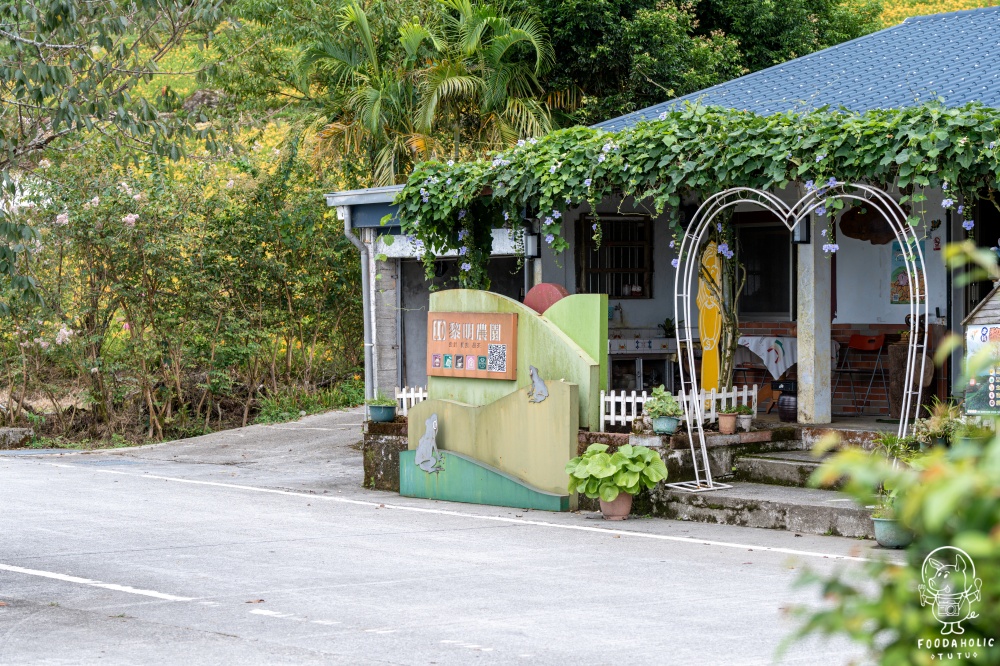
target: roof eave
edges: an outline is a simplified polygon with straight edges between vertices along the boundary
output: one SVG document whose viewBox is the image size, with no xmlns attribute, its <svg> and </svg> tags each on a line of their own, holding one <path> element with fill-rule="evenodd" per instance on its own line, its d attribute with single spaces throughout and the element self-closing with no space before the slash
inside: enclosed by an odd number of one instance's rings
<svg viewBox="0 0 1000 666">
<path fill-rule="evenodd" d="M 374 188 L 370 188 L 329 193 L 324 196 L 328 206 L 332 207 L 384 203 L 392 203 L 404 185 L 393 185 Z"/>
</svg>

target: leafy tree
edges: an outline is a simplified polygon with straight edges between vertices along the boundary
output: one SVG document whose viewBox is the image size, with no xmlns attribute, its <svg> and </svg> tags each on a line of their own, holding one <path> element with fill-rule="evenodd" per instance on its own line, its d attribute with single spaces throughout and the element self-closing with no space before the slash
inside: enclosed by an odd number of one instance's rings
<svg viewBox="0 0 1000 666">
<path fill-rule="evenodd" d="M 881 29 L 882 0 L 699 0 L 694 11 L 699 21 L 698 34 L 707 35 L 720 31 L 738 40 L 743 64 L 749 71 L 755 71 L 793 59 Z"/>
<path fill-rule="evenodd" d="M 213 46 L 217 62 L 206 70 L 206 79 L 220 86 L 239 104 L 286 113 L 292 108 L 313 118 L 321 128 L 327 154 L 338 158 L 346 173 L 363 163 L 367 185 L 397 183 L 417 162 L 437 156 L 470 157 L 513 143 L 517 138 L 544 134 L 552 128 L 550 105 L 538 78 L 555 60 L 546 32 L 536 18 L 485 2 L 466 0 L 419 0 L 362 3 L 352 0 L 332 7 L 299 0 L 286 4 L 253 0 L 240 0 L 233 11 L 242 20 L 223 32 Z"/>
<path fill-rule="evenodd" d="M 130 91 L 157 71 L 157 64 L 192 28 L 207 29 L 219 19 L 221 0 L 134 0 L 122 6 L 108 0 L 10 0 L 0 4 L 0 181 L 6 196 L 0 228 L 0 280 L 6 279 L 22 295 L 33 296 L 36 284 L 18 272 L 18 257 L 36 234 L 17 217 L 13 200 L 17 195 L 16 182 L 36 165 L 43 149 L 84 129 L 111 135 L 118 142 L 134 143 L 154 153 L 180 157 L 180 137 L 197 132 L 191 125 L 162 117 L 151 100 L 131 97 Z M 199 132 L 207 138 L 208 129 Z"/>
<path fill-rule="evenodd" d="M 661 0 L 520 0 L 520 7 L 536 9 L 543 24 L 549 27 L 558 64 L 542 82 L 548 90 L 581 95 L 583 104 L 573 118 L 586 125 L 696 91 L 750 72 L 880 29 L 879 0 L 700 0 L 693 2 Z"/>
</svg>

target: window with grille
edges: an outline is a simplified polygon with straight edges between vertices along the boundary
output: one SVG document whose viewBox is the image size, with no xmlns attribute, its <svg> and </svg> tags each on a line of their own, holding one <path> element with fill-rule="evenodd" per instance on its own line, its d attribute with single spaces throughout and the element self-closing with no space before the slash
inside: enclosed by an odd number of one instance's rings
<svg viewBox="0 0 1000 666">
<path fill-rule="evenodd" d="M 583 241 L 578 244 L 579 287 L 582 293 L 604 293 L 615 299 L 652 297 L 653 253 L 653 222 L 651 218 L 642 216 L 617 216 L 603 215 L 598 218 L 585 216 L 581 219 L 578 236 Z M 602 232 L 602 241 L 599 248 L 594 241 L 592 225 L 599 222 Z"/>
<path fill-rule="evenodd" d="M 739 315 L 747 320 L 791 320 L 793 311 L 795 271 L 790 233 L 784 225 L 780 224 L 736 224 L 735 228 L 740 244 L 740 258 L 746 270 L 746 282 L 739 304 Z"/>
</svg>

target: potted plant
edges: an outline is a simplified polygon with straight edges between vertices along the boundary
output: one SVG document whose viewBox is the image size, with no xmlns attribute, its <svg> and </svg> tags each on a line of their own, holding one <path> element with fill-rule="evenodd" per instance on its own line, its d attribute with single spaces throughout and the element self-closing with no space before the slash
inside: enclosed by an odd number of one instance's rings
<svg viewBox="0 0 1000 666">
<path fill-rule="evenodd" d="M 613 454 L 608 453 L 608 444 L 590 444 L 583 455 L 574 458 L 568 462 L 565 469 L 569 477 L 569 491 L 583 494 L 592 499 L 600 499 L 601 512 L 606 520 L 624 520 L 631 511 L 632 497 L 644 488 L 651 489 L 660 481 L 667 478 L 667 469 L 658 453 L 644 446 L 623 445 Z"/>
<path fill-rule="evenodd" d="M 893 503 L 896 494 L 887 492 L 883 489 L 879 496 L 879 500 L 871 515 L 874 523 L 874 532 L 877 543 L 884 548 L 898 549 L 907 547 L 912 541 L 914 537 L 913 533 L 899 523 L 897 519 Z"/>
<path fill-rule="evenodd" d="M 739 429 L 749 432 L 751 430 L 753 414 L 752 408 L 748 405 L 743 404 L 736 407 L 737 418 Z"/>
<path fill-rule="evenodd" d="M 920 444 L 922 450 L 931 446 L 945 446 L 951 443 L 956 431 L 963 422 L 960 407 L 951 401 L 943 401 L 934 396 L 931 406 L 924 406 L 928 413 L 928 417 L 915 420 L 913 428 L 914 436 Z"/>
<path fill-rule="evenodd" d="M 645 412 L 651 419 L 653 432 L 657 434 L 672 434 L 676 432 L 679 422 L 679 418 L 684 414 L 683 409 L 673 396 L 662 385 L 653 389 L 651 396 L 646 399 L 643 408 Z"/>
<path fill-rule="evenodd" d="M 876 540 L 879 545 L 886 548 L 904 548 L 912 542 L 913 534 L 905 527 L 898 522 L 894 506 L 896 491 L 888 481 L 883 481 L 879 487 L 878 501 L 871 515 L 874 523 L 874 531 Z M 882 455 L 894 465 L 910 465 L 919 459 L 920 455 L 917 449 L 919 443 L 914 437 L 902 437 L 889 433 L 882 433 L 876 440 L 872 455 Z"/>
<path fill-rule="evenodd" d="M 725 407 L 720 410 L 718 416 L 719 432 L 722 434 L 735 434 L 736 430 L 738 410 L 738 406 L 734 405 L 733 406 Z"/>
<path fill-rule="evenodd" d="M 982 446 L 991 440 L 995 434 L 992 428 L 985 424 L 970 418 L 959 420 L 953 432 L 951 440 L 953 444 L 970 445 Z"/>
<path fill-rule="evenodd" d="M 375 398 L 367 401 L 369 415 L 369 419 L 374 422 L 391 422 L 395 420 L 397 404 L 396 400 L 390 398 L 379 390 Z"/>
</svg>

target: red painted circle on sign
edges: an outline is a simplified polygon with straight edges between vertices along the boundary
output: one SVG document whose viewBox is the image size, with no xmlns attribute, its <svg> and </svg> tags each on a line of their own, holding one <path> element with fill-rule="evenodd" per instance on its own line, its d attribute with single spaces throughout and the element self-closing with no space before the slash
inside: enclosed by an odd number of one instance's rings
<svg viewBox="0 0 1000 666">
<path fill-rule="evenodd" d="M 569 295 L 568 291 L 561 285 L 553 283 L 541 283 L 531 288 L 525 296 L 524 305 L 532 309 L 540 314 L 542 314 L 556 302 Z"/>
</svg>

